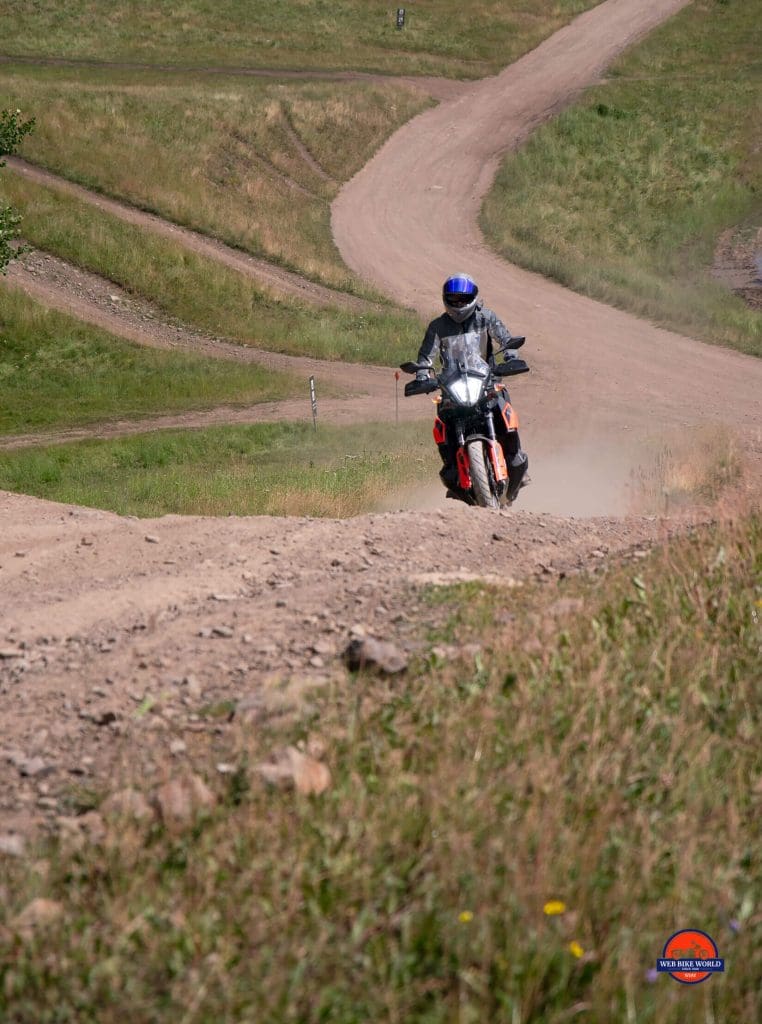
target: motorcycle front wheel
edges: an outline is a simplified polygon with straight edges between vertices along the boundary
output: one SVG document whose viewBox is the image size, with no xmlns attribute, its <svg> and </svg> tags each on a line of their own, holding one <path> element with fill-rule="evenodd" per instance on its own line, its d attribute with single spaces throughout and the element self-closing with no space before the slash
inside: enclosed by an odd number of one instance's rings
<svg viewBox="0 0 762 1024">
<path fill-rule="evenodd" d="M 499 502 L 491 487 L 491 480 L 485 454 L 483 441 L 475 439 L 467 444 L 473 493 L 478 505 L 485 508 L 499 509 Z"/>
</svg>

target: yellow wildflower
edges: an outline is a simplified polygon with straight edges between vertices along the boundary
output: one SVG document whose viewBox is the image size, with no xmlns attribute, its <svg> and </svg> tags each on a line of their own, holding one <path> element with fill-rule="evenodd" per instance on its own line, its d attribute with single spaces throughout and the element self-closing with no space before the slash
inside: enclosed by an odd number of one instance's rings
<svg viewBox="0 0 762 1024">
<path fill-rule="evenodd" d="M 564 902 L 559 900 L 550 900 L 544 904 L 543 911 L 546 916 L 554 916 L 562 914 L 566 911 L 566 906 Z"/>
<path fill-rule="evenodd" d="M 584 955 L 584 951 L 581 945 L 574 939 L 569 945 L 569 950 L 575 958 L 580 958 Z"/>
<path fill-rule="evenodd" d="M 459 915 L 459 921 L 462 923 L 469 923 L 473 918 L 473 913 L 469 910 L 462 910 Z"/>
</svg>

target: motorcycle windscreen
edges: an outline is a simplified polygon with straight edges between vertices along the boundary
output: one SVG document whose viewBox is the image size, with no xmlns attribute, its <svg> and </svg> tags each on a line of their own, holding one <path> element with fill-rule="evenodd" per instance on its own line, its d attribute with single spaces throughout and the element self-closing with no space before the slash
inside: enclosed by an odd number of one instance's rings
<svg viewBox="0 0 762 1024">
<path fill-rule="evenodd" d="M 462 372 L 469 372 L 474 373 L 478 376 L 486 376 L 490 370 L 482 354 L 486 350 L 487 338 L 486 330 L 472 331 L 440 339 L 439 349 L 444 373 L 456 369 Z"/>
</svg>

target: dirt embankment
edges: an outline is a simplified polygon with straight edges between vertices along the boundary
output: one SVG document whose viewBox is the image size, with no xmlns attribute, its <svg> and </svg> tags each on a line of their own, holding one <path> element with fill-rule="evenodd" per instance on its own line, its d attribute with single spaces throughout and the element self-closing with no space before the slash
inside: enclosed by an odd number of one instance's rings
<svg viewBox="0 0 762 1024">
<path fill-rule="evenodd" d="M 311 686 L 346 677 L 340 658 L 355 623 L 395 640 L 411 653 L 420 645 L 421 583 L 453 581 L 479 575 L 505 585 L 536 577 L 550 581 L 579 568 L 600 566 L 608 554 L 626 551 L 635 559 L 664 529 L 654 518 L 581 520 L 474 510 L 453 504 L 432 513 L 396 512 L 341 521 L 267 518 L 221 520 L 171 516 L 148 522 L 7 494 L 0 497 L 3 625 L 0 640 L 0 693 L 3 733 L 0 761 L 0 808 L 5 827 L 26 831 L 65 812 L 77 787 L 100 789 L 121 772 L 134 779 L 138 763 L 142 782 L 153 782 L 173 751 L 177 764 L 207 764 L 210 750 L 221 763 L 229 761 L 234 706 L 238 717 L 279 714 L 307 696 Z"/>
</svg>

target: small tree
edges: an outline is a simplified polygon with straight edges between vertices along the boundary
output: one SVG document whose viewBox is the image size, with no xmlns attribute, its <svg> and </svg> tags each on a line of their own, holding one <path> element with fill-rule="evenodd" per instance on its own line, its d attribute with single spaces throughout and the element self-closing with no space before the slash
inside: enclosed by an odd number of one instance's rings
<svg viewBox="0 0 762 1024">
<path fill-rule="evenodd" d="M 23 121 L 21 111 L 17 109 L 16 111 L 0 110 L 0 168 L 6 164 L 2 157 L 12 154 L 26 135 L 30 133 L 34 125 L 34 119 Z M 9 242 L 17 237 L 20 218 L 10 206 L 0 205 L 0 273 L 5 273 L 7 266 L 17 253 Z"/>
</svg>

